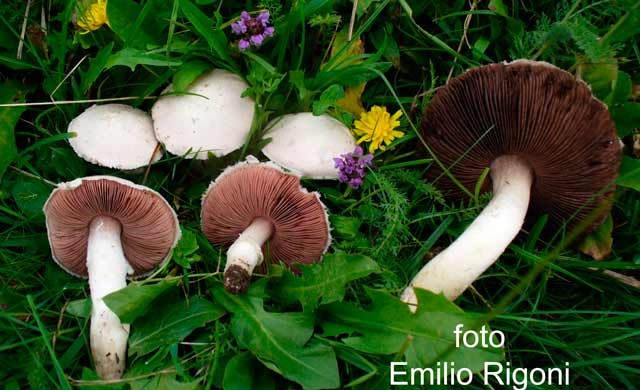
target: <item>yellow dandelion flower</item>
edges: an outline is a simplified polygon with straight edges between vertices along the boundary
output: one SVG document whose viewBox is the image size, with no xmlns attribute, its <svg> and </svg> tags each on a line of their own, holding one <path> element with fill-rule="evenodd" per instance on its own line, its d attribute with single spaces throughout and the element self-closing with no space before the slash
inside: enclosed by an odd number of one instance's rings
<svg viewBox="0 0 640 390">
<path fill-rule="evenodd" d="M 77 25 L 82 29 L 81 34 L 85 34 L 98 29 L 105 24 L 109 25 L 107 13 L 107 0 L 97 0 L 82 10 L 82 14 L 77 21 Z"/>
<path fill-rule="evenodd" d="M 399 109 L 392 117 L 385 107 L 374 105 L 370 111 L 361 113 L 360 119 L 354 122 L 355 127 L 354 131 L 356 135 L 360 137 L 357 141 L 358 144 L 365 142 L 370 142 L 368 149 L 370 153 L 374 153 L 377 149 L 383 150 L 396 138 L 404 136 L 404 132 L 393 130 L 401 124 L 398 119 L 403 115 Z"/>
</svg>

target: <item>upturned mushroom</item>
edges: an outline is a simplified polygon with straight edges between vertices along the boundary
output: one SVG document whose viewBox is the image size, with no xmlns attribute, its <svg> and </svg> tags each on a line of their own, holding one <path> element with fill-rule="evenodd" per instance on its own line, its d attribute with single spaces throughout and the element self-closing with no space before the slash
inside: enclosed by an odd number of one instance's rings
<svg viewBox="0 0 640 390">
<path fill-rule="evenodd" d="M 68 127 L 68 132 L 75 133 L 75 137 L 69 139 L 70 144 L 77 155 L 91 163 L 110 168 L 125 170 L 133 170 L 147 165 L 158 160 L 162 155 L 161 151 L 157 150 L 158 142 L 155 136 L 151 117 L 145 112 L 127 105 L 118 104 L 93 105 L 71 121 Z"/>
<path fill-rule="evenodd" d="M 337 120 L 325 114 L 316 116 L 309 112 L 289 114 L 277 118 L 268 125 L 268 130 L 264 137 L 272 139 L 262 150 L 265 156 L 278 165 L 299 175 L 313 179 L 338 179 L 338 173 L 334 165 L 334 158 L 353 151 L 356 146 L 355 140 L 350 130 L 343 124 Z"/>
<path fill-rule="evenodd" d="M 246 292 L 254 269 L 264 261 L 263 249 L 268 249 L 271 262 L 282 262 L 291 267 L 296 263 L 308 264 L 319 261 L 331 242 L 329 223 L 326 210 L 317 193 L 308 191 L 301 187 L 298 176 L 284 172 L 270 163 L 261 163 L 251 158 L 226 169 L 210 186 L 203 197 L 201 213 L 202 230 L 210 242 L 219 245 L 229 245 L 224 275 L 224 284 L 227 291 L 236 294 Z"/>
<path fill-rule="evenodd" d="M 424 266 L 403 293 L 402 300 L 416 305 L 415 287 L 443 294 L 452 301 L 493 264 L 519 232 L 527 214 L 537 215 L 548 214 L 553 225 L 557 226 L 565 222 L 570 229 L 597 212 L 593 228 L 602 220 L 611 207 L 615 181 L 621 158 L 621 150 L 615 127 L 605 105 L 593 97 L 588 86 L 569 73 L 547 63 L 520 60 L 509 63 L 492 64 L 473 69 L 453 79 L 435 95 L 426 110 L 421 125 L 421 133 L 430 150 L 459 182 L 471 193 L 486 167 L 490 167 L 493 197 L 487 206 L 458 239 Z M 458 197 L 460 190 L 447 178 L 440 184 L 445 193 Z"/>
<path fill-rule="evenodd" d="M 219 157 L 226 155 L 239 148 L 244 144 L 250 132 L 254 114 L 254 102 L 248 97 L 240 96 L 249 86 L 242 78 L 225 70 L 215 69 L 197 78 L 188 88 L 185 95 L 169 94 L 175 91 L 170 84 L 153 106 L 151 112 L 156 136 L 165 146 L 170 153 L 190 158 L 206 160 L 209 152 Z"/>
<path fill-rule="evenodd" d="M 44 206 L 48 236 L 53 258 L 64 270 L 77 277 L 88 277 L 92 303 L 90 334 L 91 348 L 97 372 L 104 379 L 119 379 L 124 372 L 129 325 L 121 323 L 119 319 L 104 303 L 103 297 L 126 286 L 126 278 L 144 276 L 167 259 L 180 237 L 180 231 L 176 214 L 164 198 L 155 191 L 119 178 L 108 176 L 92 176 L 60 184 L 51 194 Z"/>
</svg>

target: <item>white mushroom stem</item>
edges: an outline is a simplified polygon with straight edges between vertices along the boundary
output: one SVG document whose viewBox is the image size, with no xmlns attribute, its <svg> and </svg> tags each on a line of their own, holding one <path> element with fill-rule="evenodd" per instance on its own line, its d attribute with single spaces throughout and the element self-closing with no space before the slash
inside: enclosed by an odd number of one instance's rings
<svg viewBox="0 0 640 390">
<path fill-rule="evenodd" d="M 121 242 L 121 224 L 111 217 L 99 216 L 92 221 L 88 240 L 87 259 L 87 264 L 92 304 L 92 311 L 90 331 L 90 342 L 97 373 L 104 379 L 117 379 L 122 376 L 125 365 L 126 349 L 129 332 L 129 325 L 121 323 L 118 317 L 107 307 L 102 298 L 107 295 L 126 286 L 126 277 L 132 270 L 124 255 Z"/>
<path fill-rule="evenodd" d="M 533 176 L 529 163 L 516 156 L 508 155 L 497 158 L 491 165 L 491 176 L 493 183 L 493 198 L 481 213 L 455 242 L 427 263 L 414 278 L 401 297 L 402 301 L 410 304 L 411 309 L 415 312 L 417 301 L 413 287 L 429 290 L 436 293 L 442 293 L 450 300 L 454 300 L 465 290 L 488 268 L 494 263 L 521 229 L 528 207 Z"/>
<path fill-rule="evenodd" d="M 227 262 L 225 267 L 225 271 L 232 266 L 237 266 L 245 270 L 250 276 L 257 265 L 261 264 L 264 258 L 261 247 L 269 239 L 273 232 L 273 225 L 267 218 L 256 218 L 240 235 L 236 241 L 231 245 L 227 252 Z"/>
</svg>

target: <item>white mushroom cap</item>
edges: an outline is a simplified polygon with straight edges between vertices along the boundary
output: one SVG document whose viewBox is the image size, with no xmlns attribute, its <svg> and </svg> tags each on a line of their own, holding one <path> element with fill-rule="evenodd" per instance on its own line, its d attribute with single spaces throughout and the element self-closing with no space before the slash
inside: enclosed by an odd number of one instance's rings
<svg viewBox="0 0 640 390">
<path fill-rule="evenodd" d="M 315 116 L 309 112 L 293 114 L 288 114 L 278 118 L 269 124 L 270 128 L 264 138 L 272 138 L 271 142 L 262 149 L 263 153 L 272 161 L 281 166 L 300 175 L 315 179 L 338 179 L 338 172 L 335 167 L 334 158 L 353 151 L 357 145 L 350 130 L 339 121 L 327 115 Z"/>
<path fill-rule="evenodd" d="M 76 133 L 75 137 L 68 139 L 77 155 L 89 162 L 105 167 L 126 170 L 136 169 L 149 164 L 158 142 L 154 135 L 151 117 L 146 113 L 130 106 L 119 104 L 107 104 L 103 105 L 93 105 L 71 121 L 68 128 L 68 132 Z M 154 162 L 160 158 L 162 153 L 158 151 L 154 158 Z"/>
<path fill-rule="evenodd" d="M 188 95 L 168 95 L 160 97 L 152 108 L 152 114 L 156 136 L 165 146 L 168 151 L 176 155 L 184 155 L 188 158 L 207 159 L 209 151 L 218 156 L 223 156 L 241 147 L 246 140 L 251 128 L 254 114 L 254 102 L 248 97 L 241 98 L 241 94 L 250 86 L 242 78 L 225 70 L 216 69 L 198 78 L 188 89 Z M 173 92 L 172 84 L 163 93 Z"/>
</svg>

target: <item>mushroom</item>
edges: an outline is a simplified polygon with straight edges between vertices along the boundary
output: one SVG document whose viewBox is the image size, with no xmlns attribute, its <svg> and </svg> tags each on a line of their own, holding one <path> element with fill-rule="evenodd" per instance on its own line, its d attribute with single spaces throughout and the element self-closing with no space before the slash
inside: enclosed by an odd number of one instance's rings
<svg viewBox="0 0 640 390">
<path fill-rule="evenodd" d="M 155 152 L 159 142 L 155 137 L 151 117 L 145 112 L 127 105 L 117 104 L 106 104 L 104 105 L 93 105 L 71 121 L 68 127 L 68 132 L 77 134 L 68 141 L 77 155 L 91 163 L 110 168 L 125 170 L 132 170 L 142 167 L 158 160 L 161 156 L 162 152 Z"/>
<path fill-rule="evenodd" d="M 151 112 L 156 136 L 169 152 L 189 158 L 207 160 L 209 151 L 219 157 L 229 154 L 244 144 L 250 132 L 254 114 L 254 102 L 248 97 L 240 97 L 249 86 L 242 78 L 225 70 L 215 69 L 198 78 L 187 90 L 188 95 L 168 94 L 174 91 L 170 84 L 153 106 Z"/>
<path fill-rule="evenodd" d="M 271 138 L 271 142 L 261 150 L 270 160 L 283 167 L 300 175 L 314 179 L 338 179 L 338 172 L 335 168 L 334 161 L 335 157 L 351 152 L 355 149 L 356 143 L 351 131 L 342 123 L 326 114 L 316 116 L 309 112 L 288 114 L 275 119 L 269 126 L 265 138 Z"/>
<path fill-rule="evenodd" d="M 621 158 L 621 151 L 615 127 L 605 105 L 593 97 L 588 86 L 569 73 L 547 63 L 520 60 L 509 63 L 492 64 L 473 69 L 453 79 L 435 95 L 425 112 L 421 126 L 422 136 L 433 154 L 466 189 L 472 191 L 486 167 L 490 167 L 494 198 L 457 240 L 425 265 L 414 278 L 402 295 L 402 300 L 411 304 L 417 303 L 413 288 L 420 288 L 443 294 L 452 301 L 497 260 L 522 227 L 527 212 L 532 215 L 548 214 L 554 226 L 566 221 L 570 228 L 585 220 L 596 217 L 593 228 L 600 223 L 611 207 L 615 180 Z M 441 187 L 450 194 L 460 190 L 447 179 Z"/>
<path fill-rule="evenodd" d="M 282 262 L 291 267 L 296 263 L 308 264 L 319 261 L 323 253 L 327 250 L 331 240 L 327 213 L 316 192 L 309 192 L 300 186 L 299 178 L 292 174 L 287 173 L 270 163 L 259 163 L 254 157 L 228 168 L 210 185 L 203 198 L 201 212 L 202 230 L 210 242 L 219 245 L 231 245 L 227 252 L 227 261 L 224 274 L 224 284 L 227 291 L 236 294 L 246 292 L 254 268 L 264 261 L 263 249 L 268 249 L 271 262 Z"/>
<path fill-rule="evenodd" d="M 121 324 L 119 318 L 104 304 L 103 297 L 126 286 L 126 276 L 143 276 L 168 259 L 172 249 L 180 238 L 180 231 L 176 214 L 164 198 L 151 189 L 112 176 L 91 176 L 60 184 L 51 194 L 44 206 L 48 236 L 53 258 L 64 270 L 77 277 L 88 277 L 92 304 L 90 335 L 91 348 L 97 372 L 103 379 L 118 379 L 124 371 L 129 324 Z"/>
</svg>

